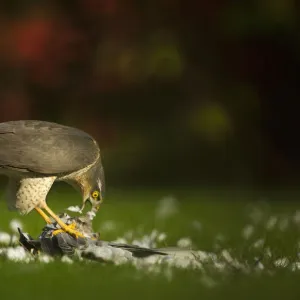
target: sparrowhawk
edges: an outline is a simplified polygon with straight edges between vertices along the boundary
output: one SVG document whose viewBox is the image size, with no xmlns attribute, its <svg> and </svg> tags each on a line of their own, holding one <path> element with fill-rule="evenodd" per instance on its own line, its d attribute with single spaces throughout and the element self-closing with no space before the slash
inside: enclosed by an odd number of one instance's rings
<svg viewBox="0 0 300 300">
<path fill-rule="evenodd" d="M 83 199 L 82 210 L 87 200 L 90 201 L 94 210 L 98 210 L 101 202 L 104 189 L 104 172 L 101 160 L 99 147 L 96 141 L 88 134 L 78 129 L 50 122 L 33 120 L 19 120 L 0 123 L 0 173 L 9 177 L 7 200 L 9 207 L 13 209 L 17 209 L 21 214 L 27 214 L 34 209 L 42 216 L 47 223 L 52 222 L 48 216 L 52 217 L 60 226 L 64 231 L 74 236 L 83 236 L 80 232 L 75 229 L 75 225 L 66 225 L 48 206 L 46 202 L 46 197 L 52 185 L 56 181 L 63 181 L 69 183 L 76 189 L 81 192 Z"/>
</svg>

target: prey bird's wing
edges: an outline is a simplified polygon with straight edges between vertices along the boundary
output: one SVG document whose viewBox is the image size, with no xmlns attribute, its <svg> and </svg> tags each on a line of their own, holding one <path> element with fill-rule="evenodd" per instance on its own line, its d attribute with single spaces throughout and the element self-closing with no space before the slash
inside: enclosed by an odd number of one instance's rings
<svg viewBox="0 0 300 300">
<path fill-rule="evenodd" d="M 159 249 L 154 249 L 142 247 L 134 245 L 124 244 L 116 243 L 112 242 L 108 242 L 107 244 L 112 247 L 116 248 L 120 248 L 131 252 L 133 256 L 142 258 L 143 257 L 147 257 L 155 254 L 158 255 L 166 255 L 168 254 L 164 252 Z"/>
<path fill-rule="evenodd" d="M 96 142 L 91 136 L 80 130 L 70 127 L 48 122 L 27 120 L 28 121 L 15 121 L 0 123 L 0 167 L 13 168 L 24 171 L 29 171 L 44 174 L 49 174 L 67 173 L 79 170 L 95 162 L 99 156 L 99 148 Z"/>
</svg>

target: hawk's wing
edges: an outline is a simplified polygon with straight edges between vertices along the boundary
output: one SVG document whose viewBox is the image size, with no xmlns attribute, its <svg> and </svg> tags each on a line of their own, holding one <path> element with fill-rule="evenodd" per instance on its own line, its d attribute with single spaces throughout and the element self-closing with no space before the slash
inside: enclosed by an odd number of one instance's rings
<svg viewBox="0 0 300 300">
<path fill-rule="evenodd" d="M 27 121 L 15 121 L 0 123 L 0 167 L 15 168 L 24 171 L 31 171 L 44 174 L 48 174 L 69 173 L 83 168 L 95 162 L 99 156 L 99 148 L 96 142 L 91 136 L 80 130 L 50 122 L 26 120 Z"/>
</svg>

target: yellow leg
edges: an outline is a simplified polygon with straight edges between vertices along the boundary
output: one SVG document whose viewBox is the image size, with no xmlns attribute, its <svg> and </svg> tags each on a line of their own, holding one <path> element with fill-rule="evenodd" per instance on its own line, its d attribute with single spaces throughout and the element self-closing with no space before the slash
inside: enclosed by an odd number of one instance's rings
<svg viewBox="0 0 300 300">
<path fill-rule="evenodd" d="M 84 235 L 78 231 L 73 229 L 77 226 L 73 223 L 74 224 L 66 225 L 51 209 L 45 204 L 44 203 L 44 208 L 49 215 L 54 219 L 64 232 L 66 232 L 73 236 L 77 237 L 76 238 L 80 237 L 84 237 Z"/>
<path fill-rule="evenodd" d="M 54 233 L 52 233 L 54 236 L 61 233 L 65 233 L 66 232 L 62 229 L 58 229 L 52 232 Z M 74 229 L 76 228 L 76 224 L 74 221 L 72 224 L 69 225 L 65 225 L 70 229 Z"/>
<path fill-rule="evenodd" d="M 35 209 L 42 217 L 46 222 L 47 224 L 51 224 L 52 223 L 50 218 L 45 214 L 43 210 L 37 207 Z"/>
</svg>

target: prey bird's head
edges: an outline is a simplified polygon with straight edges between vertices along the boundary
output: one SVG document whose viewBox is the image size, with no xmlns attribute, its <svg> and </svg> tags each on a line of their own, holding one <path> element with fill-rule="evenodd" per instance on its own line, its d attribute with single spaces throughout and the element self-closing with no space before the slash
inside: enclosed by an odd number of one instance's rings
<svg viewBox="0 0 300 300">
<path fill-rule="evenodd" d="M 86 184 L 84 185 L 83 194 L 83 205 L 82 209 L 83 209 L 86 201 L 89 201 L 92 205 L 93 211 L 98 211 L 99 207 L 103 200 L 105 189 L 105 183 L 104 170 L 100 160 L 87 171 L 87 172 L 85 180 L 86 180 Z"/>
</svg>

